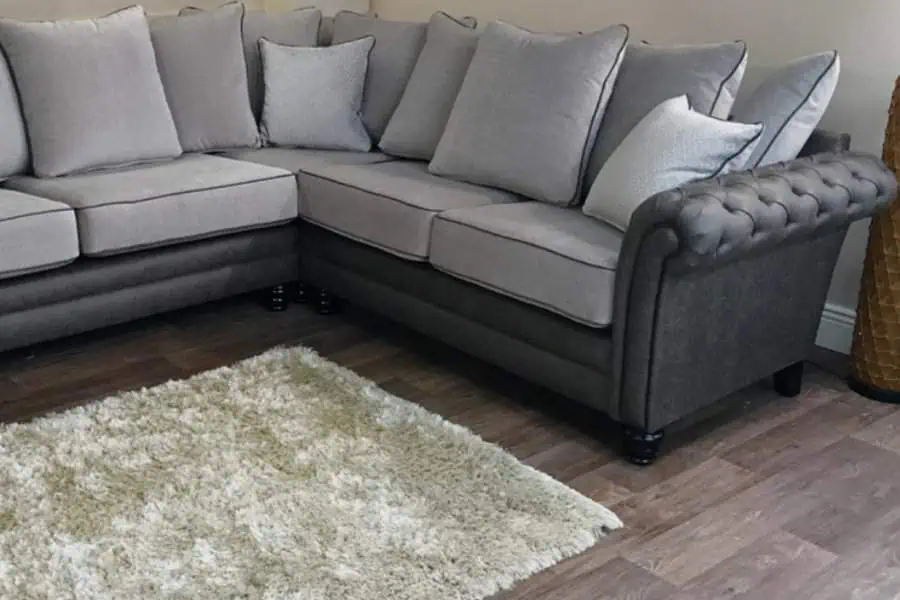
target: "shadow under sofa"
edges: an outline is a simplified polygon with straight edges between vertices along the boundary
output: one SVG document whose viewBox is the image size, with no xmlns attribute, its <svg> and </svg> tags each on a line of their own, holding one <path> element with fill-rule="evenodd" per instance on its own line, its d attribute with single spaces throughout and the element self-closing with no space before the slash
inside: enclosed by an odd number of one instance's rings
<svg viewBox="0 0 900 600">
<path fill-rule="evenodd" d="M 300 171 L 301 280 L 313 289 L 324 313 L 331 311 L 335 294 L 604 413 L 623 424 L 625 454 L 636 464 L 650 464 L 657 457 L 665 428 L 755 382 L 774 375 L 776 392 L 790 397 L 800 394 L 803 362 L 812 349 L 836 262 L 849 225 L 889 202 L 896 194 L 896 179 L 877 158 L 849 152 L 849 136 L 816 131 L 797 161 L 698 182 L 655 196 L 642 205 L 618 245 L 608 239 L 607 226 L 574 210 L 494 197 L 506 193 L 479 187 L 473 194 L 489 194 L 483 205 L 444 212 L 457 189 L 472 191 L 470 184 L 433 180 L 423 163 L 329 166 Z M 519 214 L 530 204 L 524 228 L 536 226 L 564 238 L 568 230 L 577 238 L 572 248 L 555 249 L 553 239 L 535 244 L 527 236 L 506 238 L 503 222 L 487 235 L 462 215 Z M 511 279 L 524 277 L 550 298 L 572 298 L 580 316 L 530 294 L 518 294 L 507 273 L 520 269 Z M 579 257 L 584 241 L 611 246 L 601 285 L 596 282 L 597 264 Z M 480 244 L 486 236 L 516 249 L 511 254 L 523 264 L 510 266 L 510 256 Z M 265 155 L 243 152 L 242 158 L 272 163 L 278 151 Z M 447 255 L 466 254 L 458 270 Z M 498 285 L 482 276 L 492 269 L 507 270 L 491 275 Z M 434 194 L 422 200 L 433 184 Z"/>
</svg>

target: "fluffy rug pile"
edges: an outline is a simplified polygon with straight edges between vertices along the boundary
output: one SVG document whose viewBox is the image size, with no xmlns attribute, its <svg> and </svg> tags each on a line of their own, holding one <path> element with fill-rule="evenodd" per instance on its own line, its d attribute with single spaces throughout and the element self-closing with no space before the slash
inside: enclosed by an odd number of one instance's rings
<svg viewBox="0 0 900 600">
<path fill-rule="evenodd" d="M 31 423 L 0 427 L 0 598 L 36 598 L 256 600 L 482 599 L 595 544 L 606 531 L 622 526 L 613 512 L 519 462 L 504 451 L 304 349 L 278 349 L 242 363 L 147 390 L 129 393 Z"/>
</svg>

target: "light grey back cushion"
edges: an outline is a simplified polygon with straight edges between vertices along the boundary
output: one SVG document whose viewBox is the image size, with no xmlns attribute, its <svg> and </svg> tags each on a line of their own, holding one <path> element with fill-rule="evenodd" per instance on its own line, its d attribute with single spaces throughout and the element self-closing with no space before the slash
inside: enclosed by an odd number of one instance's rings
<svg viewBox="0 0 900 600">
<path fill-rule="evenodd" d="M 179 156 L 181 149 L 157 69 L 145 15 L 140 7 L 132 7 L 98 19 L 48 22 L 22 22 L 0 18 L 0 42 L 9 60 L 20 95 L 32 151 L 33 167 L 36 174 L 43 177 L 57 176 L 87 169 Z"/>
<path fill-rule="evenodd" d="M 652 110 L 667 99 L 686 94 L 693 110 L 703 114 L 723 119 L 728 117 L 745 72 L 748 54 L 746 43 L 738 41 L 730 43 L 667 46 L 646 44 L 629 45 L 592 154 L 584 189 L 589 189 L 601 167 L 633 128 Z"/>
<path fill-rule="evenodd" d="M 30 164 L 30 154 L 25 124 L 13 76 L 6 58 L 0 52 L 0 179 L 25 172 Z"/>
<path fill-rule="evenodd" d="M 362 39 L 321 48 L 297 47 L 276 44 L 265 39 L 260 41 L 266 89 L 262 120 L 262 130 L 266 141 L 272 145 L 337 150 L 369 151 L 372 144 L 363 122 L 361 113 L 368 60 L 375 41 L 371 36 Z"/>
<path fill-rule="evenodd" d="M 419 23 L 382 20 L 373 16 L 344 11 L 334 17 L 332 44 L 338 44 L 370 36 L 375 37 L 375 45 L 370 57 L 363 109 L 363 120 L 372 138 L 377 141 L 381 138 L 395 109 L 398 105 L 425 41 L 427 23 Z"/>
<path fill-rule="evenodd" d="M 743 168 L 761 137 L 764 125 L 736 123 L 718 119 L 691 110 L 687 97 L 683 95 L 664 102 L 650 112 L 629 134 L 608 159 L 596 178 L 587 198 L 583 210 L 585 214 L 602 220 L 623 231 L 627 229 L 632 215 L 639 205 L 654 195 L 694 180 L 708 178 Z"/>
<path fill-rule="evenodd" d="M 431 160 L 443 133 L 478 44 L 478 34 L 474 29 L 476 23 L 459 21 L 445 13 L 439 12 L 432 16 L 428 25 L 426 41 L 398 106 L 390 120 L 380 142 L 380 148 L 388 154 L 409 159 Z"/>
<path fill-rule="evenodd" d="M 243 37 L 249 92 L 252 111 L 258 121 L 261 115 L 264 91 L 261 59 L 258 40 L 265 38 L 275 43 L 296 46 L 317 46 L 322 14 L 319 9 L 308 7 L 292 11 L 270 12 L 260 10 L 246 11 L 243 23 Z M 178 14 L 185 15 L 204 11 L 195 7 L 186 7 Z"/>
<path fill-rule="evenodd" d="M 505 23 L 493 22 L 483 32 L 473 59 L 430 167 L 431 173 L 508 190 L 536 200 L 564 206 L 577 203 L 581 197 L 581 185 L 589 153 L 627 43 L 628 29 L 623 24 L 582 36 L 567 36 L 533 33 Z"/>
<path fill-rule="evenodd" d="M 747 167 L 758 167 L 796 158 L 823 116 L 836 90 L 840 73 L 840 61 L 837 51 L 832 51 L 801 58 L 786 65 L 767 78 L 752 94 L 739 96 L 732 112 L 732 120 L 746 123 L 764 122 L 766 130 L 761 141 L 749 162 Z"/>
<path fill-rule="evenodd" d="M 186 152 L 201 152 L 259 146 L 257 125 L 251 109 L 242 37 L 244 6 L 239 3 L 232 3 L 213 10 L 199 13 L 158 18 L 151 22 L 151 31 L 159 70 L 182 146 Z"/>
</svg>

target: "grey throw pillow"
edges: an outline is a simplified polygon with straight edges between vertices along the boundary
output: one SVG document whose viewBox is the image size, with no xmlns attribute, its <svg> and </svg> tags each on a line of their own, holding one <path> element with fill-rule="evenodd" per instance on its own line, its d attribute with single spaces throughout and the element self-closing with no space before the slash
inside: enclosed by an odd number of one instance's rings
<svg viewBox="0 0 900 600">
<path fill-rule="evenodd" d="M 45 22 L 22 22 L 0 18 L 0 42 L 9 60 L 20 95 L 32 151 L 33 169 L 38 176 L 51 177 L 89 169 L 179 156 L 181 149 L 157 69 L 146 19 L 142 8 L 132 7 L 99 19 Z M 115 90 L 115 93 L 99 93 L 98 90 Z"/>
<path fill-rule="evenodd" d="M 746 43 L 738 41 L 730 43 L 662 46 L 649 44 L 629 45 L 592 154 L 584 189 L 589 189 L 600 168 L 633 128 L 653 109 L 667 99 L 686 94 L 694 111 L 726 120 L 730 112 L 745 72 L 748 56 Z"/>
<path fill-rule="evenodd" d="M 738 97 L 732 112 L 732 120 L 748 123 L 759 121 L 765 123 L 766 132 L 747 166 L 756 167 L 795 159 L 822 118 L 829 105 L 837 86 L 840 73 L 840 61 L 837 51 L 832 51 L 801 58 L 786 65 L 767 78 L 752 94 Z"/>
<path fill-rule="evenodd" d="M 25 124 L 13 76 L 6 58 L 0 52 L 0 179 L 26 172 L 30 163 L 30 154 Z"/>
<path fill-rule="evenodd" d="M 628 27 L 620 25 L 582 36 L 566 36 L 534 33 L 503 23 L 495 22 L 488 25 L 483 33 L 446 127 L 430 166 L 431 173 L 508 190 L 536 200 L 564 206 L 578 202 L 587 158 L 614 82 L 628 37 Z"/>
<path fill-rule="evenodd" d="M 371 36 L 375 38 L 375 45 L 370 57 L 363 110 L 363 119 L 372 138 L 379 141 L 399 102 L 424 44 L 427 24 L 421 23 L 381 20 L 374 16 L 343 11 L 334 16 L 332 45 Z"/>
<path fill-rule="evenodd" d="M 438 11 L 431 19 L 428 25 L 426 41 L 398 106 L 392 116 L 380 142 L 380 148 L 386 153 L 403 158 L 431 160 L 442 135 L 478 44 L 478 34 L 474 29 L 476 23 L 459 21 L 444 13 Z"/>
<path fill-rule="evenodd" d="M 269 144 L 280 146 L 340 150 L 369 151 L 372 144 L 363 122 L 361 113 L 369 55 L 375 42 L 373 37 L 322 48 L 294 47 L 276 44 L 265 39 L 260 41 L 266 89 L 262 118 L 263 135 Z"/>
<path fill-rule="evenodd" d="M 632 215 L 639 205 L 654 195 L 695 180 L 708 178 L 743 168 L 759 141 L 763 130 L 763 124 L 741 124 L 722 120 L 693 111 L 685 95 L 663 102 L 640 121 L 608 159 L 595 180 L 583 208 L 585 214 L 602 220 L 623 231 L 627 230 Z"/>
<path fill-rule="evenodd" d="M 243 4 L 232 3 L 210 11 L 178 16 L 171 16 L 154 19 L 151 24 L 151 32 L 159 70 L 183 149 L 187 152 L 203 152 L 259 146 L 257 123 L 252 112 L 249 98 L 247 71 L 242 39 Z"/>
<path fill-rule="evenodd" d="M 307 7 L 292 11 L 270 12 L 259 10 L 246 11 L 243 23 L 243 38 L 249 93 L 252 111 L 257 120 L 261 117 L 264 89 L 259 40 L 265 38 L 275 43 L 296 46 L 317 46 L 320 27 L 322 22 L 322 13 L 318 8 Z M 178 14 L 186 15 L 205 11 L 196 7 L 186 7 Z"/>
</svg>

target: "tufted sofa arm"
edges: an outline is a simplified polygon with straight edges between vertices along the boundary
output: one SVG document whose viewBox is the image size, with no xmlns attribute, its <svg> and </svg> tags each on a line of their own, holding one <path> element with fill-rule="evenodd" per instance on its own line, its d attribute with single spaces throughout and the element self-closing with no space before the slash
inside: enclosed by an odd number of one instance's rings
<svg viewBox="0 0 900 600">
<path fill-rule="evenodd" d="M 661 193 L 645 201 L 633 215 L 620 253 L 616 273 L 613 324 L 613 379 L 615 418 L 642 432 L 655 432 L 752 383 L 805 359 L 814 343 L 833 270 L 850 222 L 864 218 L 890 202 L 897 193 L 897 179 L 876 157 L 852 152 L 827 152 L 764 168 L 730 174 Z"/>
<path fill-rule="evenodd" d="M 690 268 L 707 264 L 726 262 L 748 253 L 764 250 L 791 240 L 836 230 L 856 220 L 871 216 L 874 211 L 890 202 L 897 194 L 897 178 L 876 157 L 860 153 L 826 153 L 750 171 L 737 172 L 706 181 L 695 182 L 650 198 L 634 213 L 627 235 L 635 246 L 635 238 L 643 238 L 653 229 L 671 228 L 679 245 L 677 260 L 681 266 Z"/>
</svg>

